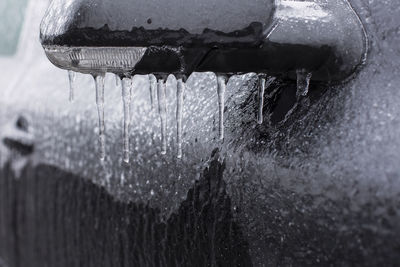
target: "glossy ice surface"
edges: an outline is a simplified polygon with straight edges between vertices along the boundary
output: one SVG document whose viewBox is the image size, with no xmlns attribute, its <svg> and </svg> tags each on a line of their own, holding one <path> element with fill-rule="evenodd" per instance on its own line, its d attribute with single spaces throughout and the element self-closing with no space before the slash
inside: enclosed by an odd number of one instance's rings
<svg viewBox="0 0 400 267">
<path fill-rule="evenodd" d="M 55 0 L 51 4 L 44 18 L 41 28 L 41 33 L 43 40 L 55 37 L 77 29 L 101 29 L 106 25 L 112 31 L 129 31 L 142 28 L 148 31 L 162 29 L 174 31 L 184 30 L 191 34 L 203 34 L 205 30 L 209 30 L 228 33 L 243 29 L 255 22 L 259 23 L 266 30 L 271 23 L 275 6 L 274 0 L 259 1 L 255 0 L 244 1 L 238 0 L 217 0 L 191 1 L 173 0 L 169 1 L 149 0 L 145 1 L 137 0 L 122 0 L 118 1 L 108 0 Z"/>
</svg>

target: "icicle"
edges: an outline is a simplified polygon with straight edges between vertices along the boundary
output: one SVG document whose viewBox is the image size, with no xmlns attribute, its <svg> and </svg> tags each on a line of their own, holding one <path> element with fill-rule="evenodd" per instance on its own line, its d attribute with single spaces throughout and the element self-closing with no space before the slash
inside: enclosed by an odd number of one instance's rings
<svg viewBox="0 0 400 267">
<path fill-rule="evenodd" d="M 185 84 L 182 79 L 178 79 L 177 84 L 177 107 L 176 111 L 177 129 L 177 158 L 182 158 L 182 125 L 184 97 L 185 88 Z"/>
<path fill-rule="evenodd" d="M 123 158 L 124 162 L 129 163 L 129 146 L 130 148 L 129 141 L 129 136 L 130 114 L 130 106 L 132 95 L 131 97 L 131 92 L 132 80 L 129 78 L 123 78 L 122 83 L 122 92 L 123 108 L 124 118 L 123 145 Z"/>
<path fill-rule="evenodd" d="M 258 124 L 262 124 L 264 119 L 263 116 L 264 99 L 265 91 L 275 80 L 277 78 L 273 77 L 268 77 L 265 75 L 259 75 L 259 79 L 258 92 L 259 103 L 257 119 Z"/>
<path fill-rule="evenodd" d="M 266 81 L 265 77 L 260 76 L 259 79 L 258 92 L 259 104 L 257 120 L 258 124 L 260 124 L 260 126 L 263 122 L 263 111 L 264 101 L 265 85 Z"/>
<path fill-rule="evenodd" d="M 151 109 L 154 110 L 154 104 L 155 94 L 157 86 L 157 81 L 156 77 L 152 74 L 149 75 L 149 79 L 150 87 L 149 85 L 150 93 Z"/>
<path fill-rule="evenodd" d="M 225 100 L 225 96 L 227 79 L 226 76 L 219 75 L 217 76 L 218 90 L 218 94 L 219 114 L 219 136 L 220 140 L 223 140 L 224 138 L 224 118 Z"/>
<path fill-rule="evenodd" d="M 76 73 L 70 70 L 68 71 L 69 83 L 70 88 L 69 95 L 69 101 L 72 102 L 74 101 L 74 84 L 76 77 Z"/>
<path fill-rule="evenodd" d="M 167 151 L 167 139 L 166 135 L 167 127 L 167 113 L 166 92 L 166 85 L 164 80 L 160 79 L 158 82 L 158 95 L 159 111 L 161 123 L 161 137 L 162 141 L 161 154 L 165 155 Z"/>
<path fill-rule="evenodd" d="M 99 135 L 100 155 L 100 159 L 103 160 L 105 159 L 105 132 L 104 111 L 104 75 L 96 75 L 98 76 L 94 76 L 96 87 L 96 101 L 98 113 L 99 125 Z"/>
<path fill-rule="evenodd" d="M 299 98 L 302 96 L 307 96 L 309 89 L 310 81 L 312 77 L 312 73 L 308 72 L 304 69 L 301 69 L 297 70 L 297 97 Z"/>
<path fill-rule="evenodd" d="M 116 86 L 118 87 L 120 85 L 121 79 L 119 75 L 117 74 L 115 74 L 115 78 Z"/>
</svg>

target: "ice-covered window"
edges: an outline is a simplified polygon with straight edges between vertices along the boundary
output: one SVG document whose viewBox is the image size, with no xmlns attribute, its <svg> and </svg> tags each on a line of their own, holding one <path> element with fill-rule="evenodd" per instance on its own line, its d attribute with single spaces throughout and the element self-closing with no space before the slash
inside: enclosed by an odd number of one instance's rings
<svg viewBox="0 0 400 267">
<path fill-rule="evenodd" d="M 25 11 L 28 0 L 0 0 L 0 55 L 12 55 L 16 52 L 20 34 L 23 22 L 25 15 Z"/>
</svg>

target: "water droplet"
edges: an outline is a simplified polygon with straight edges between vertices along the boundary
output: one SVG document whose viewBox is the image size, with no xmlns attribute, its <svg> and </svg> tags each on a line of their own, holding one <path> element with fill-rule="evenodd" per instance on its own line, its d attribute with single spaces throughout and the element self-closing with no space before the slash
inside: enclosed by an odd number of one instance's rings
<svg viewBox="0 0 400 267">
<path fill-rule="evenodd" d="M 70 90 L 69 93 L 69 101 L 72 102 L 74 101 L 74 85 L 76 77 L 76 73 L 70 70 L 68 71 L 69 83 Z"/>
<path fill-rule="evenodd" d="M 104 74 L 100 74 L 102 75 L 98 75 L 94 76 L 96 88 L 96 101 L 98 113 L 99 125 L 99 137 L 100 155 L 100 159 L 103 160 L 105 159 L 105 132 L 104 111 Z"/>
<path fill-rule="evenodd" d="M 122 81 L 122 95 L 123 105 L 124 121 L 123 126 L 124 124 L 123 137 L 123 158 L 124 162 L 129 163 L 129 136 L 130 114 L 130 105 L 132 96 L 131 93 L 132 80 L 129 78 L 125 77 Z"/>
<path fill-rule="evenodd" d="M 186 86 L 182 79 L 178 79 L 177 84 L 177 107 L 176 111 L 177 129 L 177 158 L 182 158 L 182 128 L 183 110 L 184 100 L 185 86 Z"/>
<path fill-rule="evenodd" d="M 225 99 L 225 95 L 226 89 L 227 77 L 222 75 L 218 75 L 217 77 L 218 89 L 218 95 L 219 115 L 219 136 L 220 140 L 223 140 L 224 138 L 224 119 Z"/>
<path fill-rule="evenodd" d="M 165 155 L 167 151 L 167 132 L 166 134 L 167 128 L 167 113 L 166 92 L 166 85 L 164 80 L 159 78 L 157 92 L 158 90 L 158 96 L 159 112 L 161 124 L 161 140 L 162 144 L 161 149 L 161 155 Z"/>
<path fill-rule="evenodd" d="M 310 81 L 312 77 L 312 73 L 310 72 L 308 72 L 304 69 L 299 69 L 301 70 L 297 70 L 297 98 L 307 96 L 309 89 Z"/>
<path fill-rule="evenodd" d="M 155 94 L 157 87 L 157 81 L 156 77 L 152 74 L 150 74 L 149 77 L 149 81 L 150 85 L 149 87 L 150 93 L 151 109 L 154 110 L 154 104 Z"/>
</svg>

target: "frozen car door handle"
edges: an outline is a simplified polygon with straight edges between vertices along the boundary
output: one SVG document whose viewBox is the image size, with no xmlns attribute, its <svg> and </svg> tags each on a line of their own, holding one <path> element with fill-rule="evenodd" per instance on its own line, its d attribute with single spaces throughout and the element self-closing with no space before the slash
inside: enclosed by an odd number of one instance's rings
<svg viewBox="0 0 400 267">
<path fill-rule="evenodd" d="M 168 1 L 154 0 L 124 0 L 120 1 L 104 0 L 53 0 L 43 20 L 41 27 L 41 41 L 48 57 L 56 66 L 67 69 L 86 73 L 105 72 L 140 74 L 153 73 L 157 75 L 173 74 L 189 76 L 193 71 L 210 71 L 223 74 L 237 74 L 251 72 L 285 75 L 293 78 L 300 68 L 313 73 L 313 80 L 326 81 L 340 81 L 348 77 L 363 60 L 366 52 L 366 36 L 359 18 L 346 0 L 321 1 L 323 0 L 300 1 L 266 0 L 262 1 L 220 0 L 185 1 L 175 0 Z"/>
<path fill-rule="evenodd" d="M 41 25 L 41 41 L 47 56 L 54 65 L 70 71 L 70 80 L 74 79 L 71 71 L 92 74 L 96 81 L 96 100 L 98 105 L 101 152 L 101 158 L 104 159 L 104 73 L 111 72 L 123 79 L 124 125 L 124 160 L 129 161 L 129 95 L 126 90 L 130 85 L 128 79 L 134 74 L 149 74 L 151 86 L 158 91 L 162 136 L 162 154 L 166 153 L 166 139 L 165 100 L 165 78 L 170 74 L 174 74 L 178 79 L 178 100 L 182 99 L 185 79 L 193 72 L 215 72 L 218 77 L 219 128 L 220 138 L 224 139 L 224 106 L 226 82 L 230 75 L 254 72 L 260 74 L 260 88 L 265 90 L 268 83 L 266 76 L 280 76 L 287 79 L 297 80 L 299 97 L 306 95 L 311 80 L 325 82 L 340 82 L 351 76 L 365 59 L 367 48 L 367 38 L 361 21 L 347 0 L 315 0 L 311 1 L 253 0 L 244 1 L 240 0 L 119 0 L 53 0 L 49 7 Z M 177 140 L 181 141 L 182 101 L 178 101 L 177 113 Z M 260 100 L 264 90 L 260 90 Z M 183 153 L 178 150 L 178 158 Z"/>
</svg>

